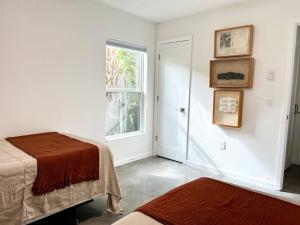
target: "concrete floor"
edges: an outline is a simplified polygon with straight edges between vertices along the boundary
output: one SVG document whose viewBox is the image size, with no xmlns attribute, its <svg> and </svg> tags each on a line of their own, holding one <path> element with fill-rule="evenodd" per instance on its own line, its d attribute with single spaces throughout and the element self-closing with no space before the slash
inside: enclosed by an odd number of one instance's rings
<svg viewBox="0 0 300 225">
<path fill-rule="evenodd" d="M 183 164 L 157 157 L 152 157 L 145 159 L 121 166 L 116 168 L 122 190 L 123 198 L 120 203 L 124 210 L 124 215 L 117 216 L 105 211 L 106 198 L 99 199 L 85 205 L 81 206 L 76 209 L 76 213 L 81 225 L 109 225 L 135 210 L 139 206 L 160 195 L 178 186 L 187 182 L 203 176 L 208 176 L 203 171 L 184 166 Z M 50 225 L 58 224 L 71 225 L 73 217 L 72 210 L 67 210 L 32 224 L 33 225 Z"/>
<path fill-rule="evenodd" d="M 81 206 L 76 209 L 76 213 L 80 223 L 80 225 L 109 225 L 135 210 L 139 206 L 160 195 L 180 185 L 203 176 L 212 177 L 246 187 L 277 196 L 279 198 L 286 199 L 300 205 L 300 194 L 294 194 L 293 191 L 300 191 L 300 168 L 292 168 L 286 175 L 284 192 L 279 192 L 252 186 L 248 184 L 226 179 L 222 174 L 216 175 L 204 171 L 191 168 L 179 163 L 161 158 L 151 157 L 146 159 L 140 160 L 123 166 L 117 167 L 117 171 L 123 195 L 123 198 L 120 203 L 124 210 L 124 215 L 118 216 L 108 213 L 105 209 L 106 199 L 104 198 L 96 200 L 88 204 Z M 53 225 L 58 224 L 71 225 L 73 221 L 73 217 L 72 210 L 66 210 L 62 212 L 32 224 L 33 225 Z M 298 189 L 296 186 L 299 184 Z"/>
</svg>

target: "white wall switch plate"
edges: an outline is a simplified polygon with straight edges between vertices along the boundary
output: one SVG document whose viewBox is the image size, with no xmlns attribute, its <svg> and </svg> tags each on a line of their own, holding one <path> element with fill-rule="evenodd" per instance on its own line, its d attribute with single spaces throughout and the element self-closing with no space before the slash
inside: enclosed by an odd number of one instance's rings
<svg viewBox="0 0 300 225">
<path fill-rule="evenodd" d="M 267 77 L 265 78 L 269 81 L 274 81 L 275 73 L 273 70 L 271 70 L 267 72 Z"/>
</svg>

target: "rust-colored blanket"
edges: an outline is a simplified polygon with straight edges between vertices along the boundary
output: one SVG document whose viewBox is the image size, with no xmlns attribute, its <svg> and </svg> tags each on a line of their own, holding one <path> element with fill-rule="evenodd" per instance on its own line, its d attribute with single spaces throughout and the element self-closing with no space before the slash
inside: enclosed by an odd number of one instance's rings
<svg viewBox="0 0 300 225">
<path fill-rule="evenodd" d="M 277 199 L 243 189 L 208 178 L 201 178 L 179 187 L 157 198 L 136 210 L 139 211 L 151 217 L 164 225 L 300 225 L 300 207 Z"/>
<path fill-rule="evenodd" d="M 41 195 L 73 184 L 91 180 L 99 180 L 99 151 L 97 146 L 77 140 L 55 132 L 46 133 L 38 134 L 7 138 L 6 140 L 15 146 L 33 157 L 37 159 L 37 175 L 32 189 L 33 195 Z"/>
</svg>

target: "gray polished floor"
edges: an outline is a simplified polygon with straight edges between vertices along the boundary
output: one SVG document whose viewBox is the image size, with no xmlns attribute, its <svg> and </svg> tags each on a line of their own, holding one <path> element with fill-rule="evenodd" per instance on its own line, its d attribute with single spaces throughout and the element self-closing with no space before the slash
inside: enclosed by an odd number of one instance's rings
<svg viewBox="0 0 300 225">
<path fill-rule="evenodd" d="M 76 214 L 81 225 L 109 225 L 133 211 L 139 206 L 175 187 L 202 176 L 208 175 L 203 172 L 183 165 L 183 164 L 157 157 L 151 157 L 146 159 L 140 160 L 132 163 L 117 167 L 117 172 L 122 190 L 123 198 L 120 203 L 124 210 L 124 214 L 121 216 L 117 216 L 105 211 L 106 198 L 96 200 L 88 204 L 81 206 L 76 209 Z M 72 224 L 73 213 L 72 210 L 67 210 L 32 224 L 33 225 L 50 225 L 62 224 L 67 225 Z"/>
<path fill-rule="evenodd" d="M 117 171 L 123 195 L 123 198 L 120 203 L 124 209 L 124 215 L 117 216 L 105 211 L 106 198 L 96 200 L 88 204 L 81 206 L 76 209 L 76 214 L 81 225 L 109 225 L 133 211 L 139 206 L 160 195 L 175 187 L 200 177 L 206 176 L 215 178 L 247 187 L 251 189 L 254 189 L 274 195 L 280 198 L 283 198 L 300 205 L 300 195 L 295 193 L 300 193 L 300 167 L 293 167 L 286 172 L 285 181 L 284 192 L 271 191 L 271 190 L 259 188 L 246 184 L 239 183 L 233 180 L 229 180 L 223 177 L 222 174 L 209 174 L 201 170 L 191 168 L 179 163 L 161 158 L 151 157 L 146 159 L 140 160 L 123 166 L 117 167 Z M 72 218 L 74 218 L 72 210 L 67 210 L 35 223 L 32 225 L 57 225 L 55 224 L 71 225 L 73 221 Z"/>
</svg>

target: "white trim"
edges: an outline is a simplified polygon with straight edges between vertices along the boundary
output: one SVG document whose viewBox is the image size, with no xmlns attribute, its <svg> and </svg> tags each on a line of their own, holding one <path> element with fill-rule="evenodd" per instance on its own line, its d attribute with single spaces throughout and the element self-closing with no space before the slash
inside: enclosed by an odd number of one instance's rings
<svg viewBox="0 0 300 225">
<path fill-rule="evenodd" d="M 188 116 L 187 133 L 186 152 L 185 157 L 183 160 L 183 164 L 186 164 L 187 157 L 188 151 L 189 131 L 189 127 L 190 109 L 190 103 L 192 72 L 192 61 L 193 57 L 192 56 L 193 36 L 191 35 L 189 36 L 185 36 L 162 40 L 157 41 L 156 52 L 156 58 L 155 79 L 155 88 L 154 109 L 154 114 L 153 135 L 153 154 L 157 156 L 157 144 L 156 137 L 157 133 L 158 111 L 158 103 L 157 98 L 159 95 L 159 57 L 160 51 L 159 53 L 159 48 L 161 44 L 165 44 L 179 42 L 187 41 L 190 42 L 190 52 L 191 56 L 190 59 L 190 63 L 189 92 L 188 113 L 187 118 Z"/>
<path fill-rule="evenodd" d="M 286 152 L 288 137 L 289 119 L 288 121 L 287 116 L 290 116 L 291 106 L 291 101 L 293 89 L 293 80 L 294 70 L 295 52 L 296 46 L 297 28 L 300 24 L 300 17 L 291 21 L 289 25 L 288 36 L 288 42 L 286 67 L 285 80 L 283 88 L 282 87 L 283 93 L 283 106 L 281 116 L 279 132 L 278 154 L 276 165 L 276 178 L 275 176 L 276 188 L 277 190 L 281 190 L 283 186 L 284 173 L 285 165 Z"/>
<path fill-rule="evenodd" d="M 157 41 L 157 53 L 159 53 L 159 45 L 164 44 L 173 43 L 177 42 L 188 41 L 192 42 L 192 35 L 188 36 L 178 37 L 174 38 L 161 40 Z"/>
<path fill-rule="evenodd" d="M 153 156 L 153 152 L 144 152 L 146 153 L 142 153 L 128 158 L 120 160 L 114 162 L 114 166 L 116 167 L 126 164 L 139 160 Z"/>
<path fill-rule="evenodd" d="M 106 40 L 106 45 L 118 48 L 129 49 L 127 50 L 138 52 L 146 52 L 147 50 L 145 46 L 131 43 L 126 42 L 117 40 L 115 39 L 110 39 L 110 38 Z"/>
<path fill-rule="evenodd" d="M 142 89 L 134 89 L 118 88 L 107 88 L 106 90 L 106 94 L 107 92 L 114 93 L 124 93 L 122 92 L 127 93 L 142 93 Z"/>
<path fill-rule="evenodd" d="M 200 164 L 200 163 L 189 160 L 187 160 L 186 165 L 197 169 L 203 170 L 209 173 L 212 173 L 213 175 L 222 176 L 222 179 L 228 179 L 237 181 L 254 186 L 270 189 L 274 190 L 275 188 L 276 190 L 276 184 L 270 183 L 260 179 L 258 179 L 254 177 L 246 176 L 242 174 L 234 172 L 229 170 L 216 168 L 209 165 Z"/>
<path fill-rule="evenodd" d="M 297 160 L 293 160 L 292 163 L 294 165 L 300 165 L 300 160 L 298 158 Z"/>
<path fill-rule="evenodd" d="M 143 72 L 142 70 L 143 75 L 141 78 L 140 82 L 141 92 L 141 98 L 140 121 L 140 128 L 143 134 L 144 133 L 146 132 L 147 119 L 146 121 L 147 115 L 147 95 L 148 91 L 147 87 L 148 73 L 148 56 L 146 51 L 143 55 L 142 62 L 141 61 Z"/>
<path fill-rule="evenodd" d="M 292 89 L 293 87 L 293 91 L 291 97 L 291 110 L 289 122 L 288 133 L 287 147 L 286 149 L 285 170 L 293 164 L 295 164 L 299 165 L 298 158 L 298 153 L 296 159 L 297 160 L 295 160 L 293 152 L 293 143 L 295 127 L 294 128 L 295 122 L 295 115 L 294 110 L 295 112 L 295 107 L 298 90 L 299 80 L 298 82 L 299 77 L 300 61 L 300 54 L 297 54 L 297 60 L 295 57 L 294 71 Z M 295 51 L 295 55 L 296 57 L 296 53 L 300 51 L 300 48 L 296 48 Z"/>
<path fill-rule="evenodd" d="M 186 151 L 185 158 L 183 162 L 183 164 L 186 164 L 187 162 L 189 150 L 189 144 L 190 128 L 189 130 L 190 124 L 190 119 L 191 111 L 190 113 L 191 96 L 192 79 L 193 63 L 193 38 L 194 37 L 190 36 L 190 69 L 189 92 L 188 108 L 187 129 L 187 138 Z"/>
<path fill-rule="evenodd" d="M 133 131 L 135 132 L 130 132 L 122 134 L 112 135 L 110 136 L 106 136 L 106 142 L 110 142 L 114 141 L 119 140 L 130 138 L 142 135 L 146 134 L 145 133 L 141 131 Z"/>
<path fill-rule="evenodd" d="M 108 142 L 122 139 L 129 138 L 140 135 L 145 133 L 146 123 L 146 90 L 147 84 L 144 83 L 147 79 L 147 64 L 148 66 L 147 57 L 147 52 L 139 51 L 138 52 L 141 53 L 140 77 L 140 83 L 139 88 L 106 88 L 105 94 L 110 93 L 138 93 L 141 95 L 140 102 L 140 129 L 137 131 L 122 134 L 110 135 L 105 137 L 105 140 Z M 106 46 L 111 46 L 116 48 L 120 48 L 113 45 L 110 45 L 106 44 Z M 106 109 L 107 111 L 107 106 Z"/>
</svg>

